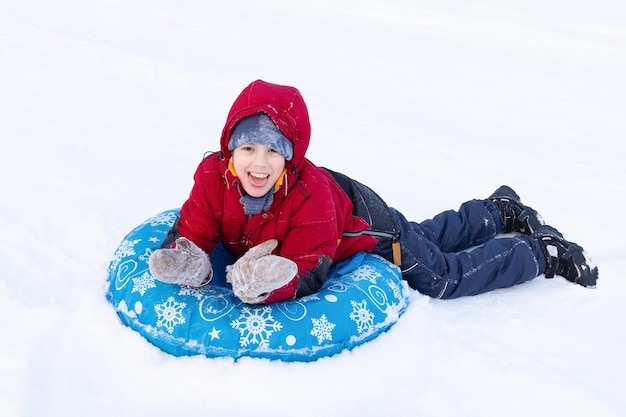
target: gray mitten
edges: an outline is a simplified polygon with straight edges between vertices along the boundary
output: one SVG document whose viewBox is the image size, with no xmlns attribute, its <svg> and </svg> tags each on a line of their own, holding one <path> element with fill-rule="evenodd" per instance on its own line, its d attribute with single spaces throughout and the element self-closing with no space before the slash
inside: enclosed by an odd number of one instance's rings
<svg viewBox="0 0 626 417">
<path fill-rule="evenodd" d="M 286 258 L 271 254 L 278 244 L 277 240 L 272 239 L 253 247 L 232 265 L 227 267 L 227 281 L 232 283 L 233 291 L 238 298 L 249 304 L 258 304 L 266 300 L 272 291 L 282 287 L 290 282 L 296 276 L 298 268 L 294 262 Z"/>
<path fill-rule="evenodd" d="M 162 282 L 183 285 L 193 287 L 199 287 L 205 285 L 211 280 L 213 273 L 209 257 L 206 253 L 187 238 L 181 237 L 176 240 L 176 247 L 172 249 L 158 249 L 152 253 L 149 259 L 149 265 L 150 271 L 154 278 Z"/>
</svg>

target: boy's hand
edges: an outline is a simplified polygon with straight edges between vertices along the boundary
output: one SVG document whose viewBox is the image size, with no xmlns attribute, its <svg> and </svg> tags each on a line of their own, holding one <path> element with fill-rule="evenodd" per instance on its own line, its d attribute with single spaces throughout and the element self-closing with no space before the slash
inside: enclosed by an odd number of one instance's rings
<svg viewBox="0 0 626 417">
<path fill-rule="evenodd" d="M 206 253 L 187 238 L 181 237 L 176 240 L 176 247 L 171 249 L 158 249 L 153 252 L 149 259 L 149 265 L 150 271 L 154 278 L 162 282 L 197 287 L 207 284 L 212 279 L 212 268 L 209 257 Z"/>
<path fill-rule="evenodd" d="M 232 283 L 234 293 L 241 300 L 250 304 L 260 304 L 267 300 L 273 291 L 285 286 L 294 280 L 298 269 L 296 264 L 289 259 L 271 254 L 278 244 L 277 240 L 271 239 L 252 248 L 232 265 L 227 267 L 227 281 Z"/>
</svg>

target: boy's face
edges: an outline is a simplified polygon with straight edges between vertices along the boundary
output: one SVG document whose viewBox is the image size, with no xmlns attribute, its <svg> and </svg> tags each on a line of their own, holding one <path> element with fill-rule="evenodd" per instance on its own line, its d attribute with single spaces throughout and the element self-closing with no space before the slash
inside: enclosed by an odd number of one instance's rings
<svg viewBox="0 0 626 417">
<path fill-rule="evenodd" d="M 243 187 L 247 194 L 253 197 L 262 197 L 272 188 L 282 173 L 286 162 L 285 158 L 279 153 L 264 145 L 258 144 L 244 144 L 237 147 L 233 150 L 232 159 L 235 171 Z"/>
</svg>

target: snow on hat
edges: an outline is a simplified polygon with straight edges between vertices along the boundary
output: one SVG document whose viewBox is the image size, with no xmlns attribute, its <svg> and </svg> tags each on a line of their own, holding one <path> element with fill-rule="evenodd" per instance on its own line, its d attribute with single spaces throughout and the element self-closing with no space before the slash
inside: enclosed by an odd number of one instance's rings
<svg viewBox="0 0 626 417">
<path fill-rule="evenodd" d="M 293 145 L 274 124 L 269 116 L 262 112 L 260 113 L 246 117 L 239 121 L 232 131 L 228 144 L 228 149 L 231 151 L 237 147 L 244 144 L 261 144 L 273 149 L 280 154 L 287 160 L 293 159 Z"/>
</svg>

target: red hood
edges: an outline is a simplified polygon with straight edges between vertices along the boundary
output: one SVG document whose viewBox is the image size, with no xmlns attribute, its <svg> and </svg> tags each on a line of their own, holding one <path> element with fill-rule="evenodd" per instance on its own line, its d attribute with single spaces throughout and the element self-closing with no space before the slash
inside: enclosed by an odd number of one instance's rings
<svg viewBox="0 0 626 417">
<path fill-rule="evenodd" d="M 292 142 L 294 149 L 294 157 L 285 164 L 292 183 L 301 167 L 309 144 L 311 131 L 307 107 L 299 91 L 293 87 L 273 84 L 260 80 L 256 80 L 250 84 L 242 91 L 233 104 L 229 112 L 226 123 L 223 129 L 220 144 L 222 155 L 224 156 L 222 169 L 224 173 L 227 169 L 227 164 L 232 154 L 228 149 L 228 143 L 232 130 L 241 119 L 260 112 L 266 113 L 287 138 Z"/>
</svg>

